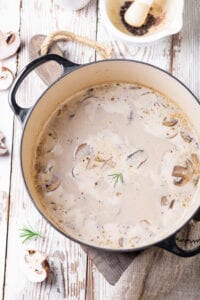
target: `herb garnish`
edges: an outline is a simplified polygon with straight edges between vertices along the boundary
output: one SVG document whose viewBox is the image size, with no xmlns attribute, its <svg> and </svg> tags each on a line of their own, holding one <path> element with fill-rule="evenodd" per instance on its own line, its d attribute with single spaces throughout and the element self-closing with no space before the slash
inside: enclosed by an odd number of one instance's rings
<svg viewBox="0 0 200 300">
<path fill-rule="evenodd" d="M 29 228 L 24 226 L 23 228 L 19 229 L 20 233 L 20 238 L 24 238 L 22 242 L 23 243 L 24 243 L 29 240 L 33 238 L 37 239 L 38 237 L 42 237 L 41 233 L 39 232 L 34 231 L 29 225 Z"/>
<path fill-rule="evenodd" d="M 124 183 L 123 174 L 121 173 L 113 173 L 115 174 L 110 174 L 107 176 L 113 177 L 114 181 L 115 179 L 114 186 L 114 188 L 120 179 L 121 183 Z"/>
</svg>

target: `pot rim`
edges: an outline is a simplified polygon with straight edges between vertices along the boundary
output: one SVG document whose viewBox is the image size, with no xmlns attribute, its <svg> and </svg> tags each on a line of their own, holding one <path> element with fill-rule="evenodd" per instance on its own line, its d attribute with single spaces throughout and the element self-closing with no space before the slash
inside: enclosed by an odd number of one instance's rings
<svg viewBox="0 0 200 300">
<path fill-rule="evenodd" d="M 63 231 L 50 220 L 42 211 L 37 204 L 36 200 L 34 200 L 28 187 L 24 173 L 22 161 L 23 157 L 22 149 L 26 127 L 31 117 L 32 113 L 37 105 L 41 100 L 47 91 L 55 85 L 58 81 L 62 79 L 69 74 L 80 69 L 88 66 L 94 64 L 110 62 L 116 61 L 117 62 L 127 62 L 141 64 L 152 68 L 162 72 L 173 78 L 179 84 L 183 86 L 192 96 L 195 101 L 200 105 L 200 101 L 198 99 L 194 94 L 183 82 L 173 75 L 167 71 L 159 67 L 149 63 L 130 59 L 108 59 L 106 60 L 102 60 L 91 62 L 81 65 L 76 65 L 76 68 L 71 70 L 66 73 L 65 72 L 55 81 L 51 84 L 43 91 L 41 95 L 36 101 L 32 107 L 28 109 L 28 113 L 26 118 L 25 118 L 23 126 L 23 130 L 20 143 L 20 165 L 24 183 L 29 196 L 32 202 L 40 214 L 51 226 L 65 237 L 79 244 L 96 250 L 110 252 L 119 253 L 134 252 L 138 252 L 153 246 L 157 246 L 166 240 L 176 235 L 176 233 L 180 230 L 191 220 L 198 210 L 200 206 L 200 204 L 192 215 L 179 227 L 175 231 L 155 242 L 142 246 L 134 248 L 106 248 L 98 246 L 93 245 L 73 237 Z"/>
</svg>

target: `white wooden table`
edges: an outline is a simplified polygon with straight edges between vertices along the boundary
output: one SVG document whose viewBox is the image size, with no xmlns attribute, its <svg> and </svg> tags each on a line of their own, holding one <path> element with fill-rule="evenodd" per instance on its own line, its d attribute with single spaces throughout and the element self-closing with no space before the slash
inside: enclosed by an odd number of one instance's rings
<svg viewBox="0 0 200 300">
<path fill-rule="evenodd" d="M 114 287 L 108 284 L 82 250 L 79 245 L 65 238 L 51 227 L 38 213 L 30 200 L 24 187 L 20 167 L 19 155 L 20 139 L 22 131 L 20 123 L 14 117 L 7 100 L 8 92 L 0 92 L 0 130 L 6 134 L 6 142 L 9 149 L 9 155 L 5 157 L 0 157 L 0 299 L 13 300 L 41 300 L 82 299 L 107 300 L 112 299 L 113 291 L 117 300 L 123 300 L 123 296 L 120 296 L 120 283 Z M 146 46 L 140 46 L 128 45 L 114 39 L 104 26 L 98 8 L 98 1 L 92 0 L 87 7 L 78 12 L 69 12 L 60 7 L 58 0 L 0 0 L 0 31 L 19 31 L 22 41 L 22 47 L 17 55 L 5 61 L 4 65 L 10 68 L 14 73 L 18 73 L 29 61 L 28 52 L 28 43 L 31 37 L 36 34 L 46 34 L 59 29 L 72 31 L 78 34 L 106 43 L 114 48 L 114 56 L 118 58 L 126 58 L 140 60 L 151 63 L 171 72 L 189 86 L 196 95 L 200 96 L 199 82 L 200 38 L 199 27 L 200 5 L 198 0 L 185 0 L 184 27 L 180 33 L 174 36 L 166 38 L 152 45 Z M 47 281 L 41 284 L 34 284 L 27 281 L 20 270 L 18 260 L 23 247 L 19 235 L 19 229 L 25 224 L 29 224 L 35 229 L 40 231 L 45 235 L 45 239 L 39 239 L 28 244 L 27 247 L 41 250 L 49 255 L 53 273 L 51 273 Z M 82 45 L 68 42 L 62 45 L 67 58 L 80 64 L 90 62 L 99 59 L 94 50 Z M 25 82 L 19 93 L 19 103 L 24 106 L 30 106 L 37 98 L 45 87 L 41 81 L 35 74 Z M 130 300 L 136 300 L 134 294 Z"/>
</svg>

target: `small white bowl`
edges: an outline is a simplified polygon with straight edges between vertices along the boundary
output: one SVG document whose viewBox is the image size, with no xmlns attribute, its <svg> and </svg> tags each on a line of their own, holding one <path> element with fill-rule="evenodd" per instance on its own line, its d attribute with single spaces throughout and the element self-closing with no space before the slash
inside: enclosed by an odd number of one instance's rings
<svg viewBox="0 0 200 300">
<path fill-rule="evenodd" d="M 100 0 L 100 7 L 102 18 L 108 31 L 112 32 L 115 36 L 127 42 L 134 43 L 150 43 L 157 40 L 162 38 L 176 33 L 180 31 L 182 27 L 183 23 L 183 18 L 184 0 L 180 0 L 176 1 L 172 0 L 155 0 L 153 6 L 153 10 L 157 19 L 156 24 L 152 26 L 146 34 L 142 36 L 137 36 L 130 33 L 125 27 L 122 22 L 119 14 L 120 8 L 125 2 L 125 0 Z"/>
</svg>

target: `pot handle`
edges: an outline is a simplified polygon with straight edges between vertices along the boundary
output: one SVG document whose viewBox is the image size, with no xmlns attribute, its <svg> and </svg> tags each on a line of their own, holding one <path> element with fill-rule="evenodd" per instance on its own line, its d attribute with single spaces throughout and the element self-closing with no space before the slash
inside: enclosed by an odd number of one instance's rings
<svg viewBox="0 0 200 300">
<path fill-rule="evenodd" d="M 21 122 L 23 124 L 24 124 L 27 117 L 32 108 L 32 107 L 28 108 L 24 108 L 19 106 L 17 103 L 16 98 L 16 94 L 18 90 L 18 89 L 23 81 L 29 73 L 42 64 L 46 63 L 48 61 L 54 61 L 58 63 L 62 68 L 62 75 L 67 73 L 71 71 L 71 70 L 79 65 L 72 62 L 60 56 L 53 54 L 47 54 L 49 55 L 42 56 L 36 59 L 27 65 L 19 74 L 15 80 L 10 90 L 9 95 L 9 103 L 14 113 Z"/>
<path fill-rule="evenodd" d="M 184 250 L 177 246 L 177 245 L 176 241 L 180 240 L 176 237 L 176 234 L 163 241 L 159 243 L 158 242 L 157 246 L 166 250 L 172 253 L 182 257 L 191 257 L 197 255 L 199 252 L 200 254 L 200 246 L 198 246 L 195 248 L 191 250 Z M 198 242 L 194 240 L 194 242 L 192 239 L 191 243 L 193 243 Z M 188 240 L 183 240 L 186 241 Z"/>
</svg>

